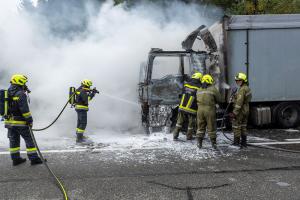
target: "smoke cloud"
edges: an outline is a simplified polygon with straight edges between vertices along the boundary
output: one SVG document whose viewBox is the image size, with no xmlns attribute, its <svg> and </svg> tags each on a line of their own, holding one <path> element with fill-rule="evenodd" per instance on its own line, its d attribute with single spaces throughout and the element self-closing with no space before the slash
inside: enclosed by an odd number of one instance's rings
<svg viewBox="0 0 300 200">
<path fill-rule="evenodd" d="M 204 14 L 205 8 L 195 4 L 187 4 L 171 0 L 167 8 L 151 3 L 141 3 L 129 8 L 123 4 L 116 6 L 109 0 L 97 5 L 92 1 L 81 1 L 85 4 L 76 5 L 72 0 L 60 0 L 52 10 L 48 10 L 38 3 L 36 7 L 28 7 L 28 2 L 21 6 L 14 0 L 0 0 L 0 80 L 1 88 L 7 88 L 9 84 L 9 79 L 13 73 L 24 73 L 29 77 L 28 87 L 32 90 L 30 106 L 33 114 L 35 128 L 42 127 L 48 124 L 58 113 L 68 98 L 68 87 L 73 86 L 78 87 L 82 79 L 87 78 L 93 80 L 94 85 L 100 92 L 91 103 L 88 115 L 88 123 L 87 132 L 99 135 L 101 138 L 104 131 L 113 134 L 134 131 L 139 132 L 140 114 L 140 109 L 137 104 L 137 84 L 139 79 L 140 63 L 147 59 L 147 54 L 152 47 L 157 47 L 169 50 L 180 50 L 182 40 L 193 30 L 202 24 L 208 25 L 217 20 L 220 15 L 210 19 Z M 73 109 L 68 108 L 55 126 L 39 136 L 44 140 L 53 141 L 63 138 L 75 138 L 76 114 Z M 0 146 L 5 146 L 6 140 L 5 134 L 0 135 Z M 118 100 L 117 98 L 124 99 L 133 103 Z M 5 128 L 1 128 L 1 132 L 6 132 Z"/>
</svg>

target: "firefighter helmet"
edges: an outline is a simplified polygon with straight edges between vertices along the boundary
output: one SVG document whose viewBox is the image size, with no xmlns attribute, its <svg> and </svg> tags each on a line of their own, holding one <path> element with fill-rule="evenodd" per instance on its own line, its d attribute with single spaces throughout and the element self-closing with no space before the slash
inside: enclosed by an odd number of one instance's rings
<svg viewBox="0 0 300 200">
<path fill-rule="evenodd" d="M 92 81 L 88 79 L 83 79 L 85 80 L 82 80 L 81 84 L 84 86 L 89 87 L 93 86 L 92 85 Z"/>
<path fill-rule="evenodd" d="M 236 82 L 237 81 L 241 80 L 245 82 L 247 82 L 247 75 L 244 73 L 240 73 L 242 72 L 238 73 L 237 74 L 235 77 Z"/>
<path fill-rule="evenodd" d="M 23 86 L 28 82 L 28 78 L 24 75 L 20 74 L 14 74 L 11 78 L 11 79 L 10 83 L 13 84 Z"/>
<path fill-rule="evenodd" d="M 204 83 L 211 84 L 209 85 L 213 84 L 214 81 L 211 75 L 207 74 L 202 77 L 202 81 L 200 82 Z"/>
<path fill-rule="evenodd" d="M 191 78 L 194 79 L 200 80 L 200 82 L 203 76 L 202 74 L 203 73 L 197 72 L 193 74 Z"/>
</svg>

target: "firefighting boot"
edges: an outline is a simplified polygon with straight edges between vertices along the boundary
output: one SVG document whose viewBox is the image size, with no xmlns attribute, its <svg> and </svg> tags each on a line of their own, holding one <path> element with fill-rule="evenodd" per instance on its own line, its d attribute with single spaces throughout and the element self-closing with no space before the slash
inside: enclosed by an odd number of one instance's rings
<svg viewBox="0 0 300 200">
<path fill-rule="evenodd" d="M 179 136 L 180 128 L 178 127 L 176 127 L 173 132 L 173 140 L 177 140 Z"/>
<path fill-rule="evenodd" d="M 20 158 L 13 159 L 13 166 L 16 166 L 25 162 L 26 162 L 26 159 L 24 158 L 18 157 Z"/>
<path fill-rule="evenodd" d="M 92 145 L 94 142 L 92 140 L 88 139 L 89 138 L 85 136 L 82 134 L 78 134 L 77 132 L 77 136 L 76 143 L 79 145 Z"/>
<path fill-rule="evenodd" d="M 36 165 L 41 164 L 44 162 L 38 157 L 31 160 L 31 165 Z"/>
<path fill-rule="evenodd" d="M 80 133 L 76 133 L 77 137 L 76 139 L 76 143 L 82 143 L 84 141 L 83 138 L 83 134 Z"/>
<path fill-rule="evenodd" d="M 232 144 L 234 146 L 239 146 L 240 142 L 240 138 L 238 137 L 234 137 L 234 140 Z"/>
<path fill-rule="evenodd" d="M 247 148 L 247 135 L 242 134 L 241 137 L 241 148 Z"/>
<path fill-rule="evenodd" d="M 194 140 L 195 138 L 193 136 L 193 131 L 191 128 L 189 131 L 188 129 L 186 136 L 186 140 Z"/>
<path fill-rule="evenodd" d="M 217 150 L 217 147 L 216 138 L 211 138 L 211 142 L 213 149 Z"/>
<path fill-rule="evenodd" d="M 203 138 L 197 137 L 197 146 L 200 150 L 202 147 Z"/>
</svg>

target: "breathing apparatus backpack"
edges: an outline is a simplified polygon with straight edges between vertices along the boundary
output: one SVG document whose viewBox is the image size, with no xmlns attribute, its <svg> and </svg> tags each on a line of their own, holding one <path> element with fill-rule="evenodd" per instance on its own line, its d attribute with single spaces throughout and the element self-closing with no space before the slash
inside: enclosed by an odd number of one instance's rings
<svg viewBox="0 0 300 200">
<path fill-rule="evenodd" d="M 0 114 L 3 118 L 7 118 L 9 113 L 8 114 L 9 110 L 9 99 L 8 90 L 2 90 L 4 89 L 0 90 Z"/>
<path fill-rule="evenodd" d="M 76 88 L 74 87 L 70 87 L 69 90 L 69 102 L 71 105 L 71 107 L 74 107 L 76 102 L 77 95 L 76 92 Z"/>
</svg>

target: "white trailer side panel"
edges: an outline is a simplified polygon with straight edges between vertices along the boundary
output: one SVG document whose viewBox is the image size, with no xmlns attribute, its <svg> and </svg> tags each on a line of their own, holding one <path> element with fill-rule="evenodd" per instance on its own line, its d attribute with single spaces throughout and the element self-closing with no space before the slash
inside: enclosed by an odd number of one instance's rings
<svg viewBox="0 0 300 200">
<path fill-rule="evenodd" d="M 256 16 L 251 18 L 251 16 L 234 16 L 231 21 L 227 33 L 227 48 L 228 66 L 227 71 L 230 84 L 234 84 L 234 76 L 238 71 L 247 72 L 247 54 L 249 65 L 248 73 L 250 86 L 253 91 L 253 102 L 276 101 L 291 101 L 300 100 L 300 28 L 299 23 L 300 19 L 300 15 L 272 15 L 268 16 Z M 249 46 L 247 48 L 247 42 Z"/>
</svg>

